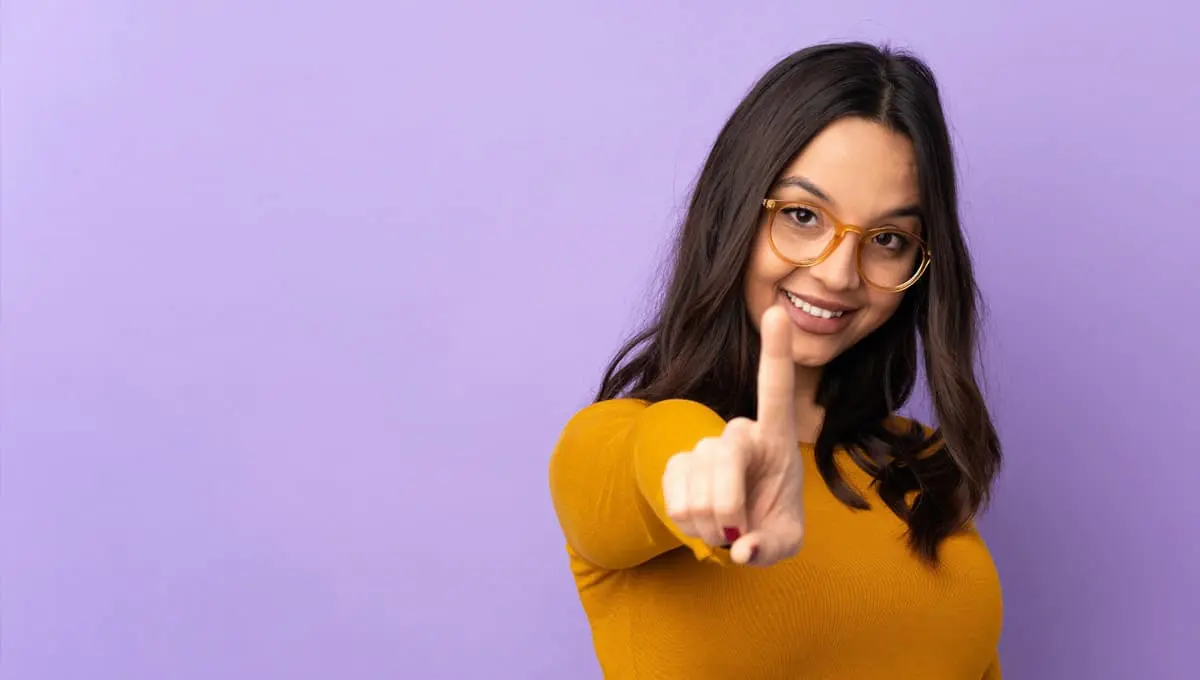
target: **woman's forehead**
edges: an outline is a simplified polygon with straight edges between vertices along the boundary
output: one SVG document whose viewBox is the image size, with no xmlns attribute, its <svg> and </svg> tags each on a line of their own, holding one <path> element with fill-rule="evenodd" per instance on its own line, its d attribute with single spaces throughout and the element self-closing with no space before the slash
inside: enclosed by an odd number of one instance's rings
<svg viewBox="0 0 1200 680">
<path fill-rule="evenodd" d="M 850 219 L 858 219 L 891 212 L 903 207 L 919 204 L 919 182 L 915 156 L 911 142 L 905 137 L 876 122 L 860 119 L 845 119 L 832 124 L 819 133 L 786 168 L 775 185 L 777 198 L 814 198 Z"/>
</svg>

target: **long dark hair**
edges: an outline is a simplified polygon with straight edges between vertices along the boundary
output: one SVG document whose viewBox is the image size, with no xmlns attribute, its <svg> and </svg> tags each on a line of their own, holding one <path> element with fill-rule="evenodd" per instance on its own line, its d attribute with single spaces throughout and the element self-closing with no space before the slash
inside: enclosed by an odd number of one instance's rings
<svg viewBox="0 0 1200 680">
<path fill-rule="evenodd" d="M 930 270 L 905 296 L 896 313 L 883 325 L 830 363 L 823 372 L 816 399 L 827 413 L 814 450 L 820 473 L 835 496 L 851 507 L 866 509 L 869 503 L 839 474 L 834 452 L 840 447 L 874 477 L 881 500 L 907 523 L 910 547 L 924 558 L 936 563 L 941 540 L 964 527 L 987 502 L 1001 459 L 1000 444 L 975 377 L 978 292 L 959 220 L 953 153 L 936 81 L 929 67 L 915 56 L 858 42 L 816 45 L 790 55 L 767 72 L 738 106 L 718 136 L 697 181 L 675 245 L 675 254 L 663 302 L 654 320 L 620 349 L 605 372 L 596 401 L 625 396 L 655 402 L 679 397 L 703 403 L 727 419 L 755 414 L 758 337 L 745 308 L 743 281 L 761 216 L 761 200 L 786 166 L 827 124 L 849 115 L 876 120 L 912 140 L 916 156 L 925 232 L 934 260 Z M 917 424 L 898 429 L 890 416 L 910 398 L 917 379 L 921 354 L 939 427 L 930 434 Z M 918 492 L 910 505 L 905 499 L 908 492 Z"/>
</svg>

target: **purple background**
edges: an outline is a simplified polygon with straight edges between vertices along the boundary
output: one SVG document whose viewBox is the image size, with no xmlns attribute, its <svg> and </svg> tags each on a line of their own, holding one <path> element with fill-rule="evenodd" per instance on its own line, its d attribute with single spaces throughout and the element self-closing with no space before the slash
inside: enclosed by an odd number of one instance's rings
<svg viewBox="0 0 1200 680">
<path fill-rule="evenodd" d="M 965 217 L 990 308 L 987 383 L 1009 458 L 996 505 L 984 524 L 1006 586 L 1007 616 L 1002 652 L 1010 678 L 1195 678 L 1200 598 L 1197 299 L 1200 199 L 1196 11 L 1178 3 L 917 2 L 279 2 L 8 0 L 3 15 L 2 307 L 2 675 L 13 680 L 280 678 L 596 678 L 598 673 L 547 495 L 546 459 L 563 421 L 589 397 L 603 363 L 647 307 L 646 288 L 691 180 L 722 121 L 759 73 L 795 47 L 830 38 L 888 39 L 920 50 L 941 76 L 961 158 Z"/>
</svg>

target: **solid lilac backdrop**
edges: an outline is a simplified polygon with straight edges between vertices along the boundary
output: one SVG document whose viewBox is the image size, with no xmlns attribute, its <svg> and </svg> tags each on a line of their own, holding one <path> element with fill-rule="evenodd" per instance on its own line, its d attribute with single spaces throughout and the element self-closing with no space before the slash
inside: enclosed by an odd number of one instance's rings
<svg viewBox="0 0 1200 680">
<path fill-rule="evenodd" d="M 987 384 L 1009 459 L 997 503 L 984 525 L 1003 577 L 1008 611 L 1002 653 L 1011 678 L 1194 678 L 1200 567 L 1196 422 L 1200 371 L 1195 339 L 1199 237 L 1196 10 L 1177 3 L 747 2 L 198 2 L 9 0 L 3 12 L 2 306 L 2 672 L 15 680 L 210 678 L 598 678 L 546 489 L 546 458 L 565 419 L 586 401 L 609 354 L 650 305 L 645 292 L 708 144 L 741 95 L 775 59 L 816 40 L 862 38 L 915 48 L 941 77 L 960 155 L 965 218 L 988 303 Z"/>
</svg>

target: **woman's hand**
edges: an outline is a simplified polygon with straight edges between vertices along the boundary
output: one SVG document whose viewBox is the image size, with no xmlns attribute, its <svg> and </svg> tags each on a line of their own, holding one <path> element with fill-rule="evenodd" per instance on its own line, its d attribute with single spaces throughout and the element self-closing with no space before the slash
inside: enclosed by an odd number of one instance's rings
<svg viewBox="0 0 1200 680">
<path fill-rule="evenodd" d="M 803 466 L 795 428 L 794 363 L 792 357 L 792 323 L 785 310 L 776 306 L 768 309 L 761 320 L 761 345 L 758 385 L 757 419 L 737 418 L 727 424 L 721 436 L 702 439 L 692 451 L 675 455 L 669 460 L 662 480 L 667 513 L 684 534 L 702 539 L 711 546 L 729 545 L 734 562 L 767 566 L 797 554 L 803 538 Z"/>
</svg>

